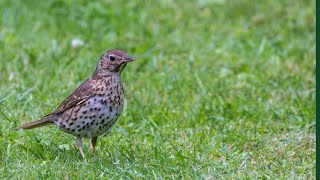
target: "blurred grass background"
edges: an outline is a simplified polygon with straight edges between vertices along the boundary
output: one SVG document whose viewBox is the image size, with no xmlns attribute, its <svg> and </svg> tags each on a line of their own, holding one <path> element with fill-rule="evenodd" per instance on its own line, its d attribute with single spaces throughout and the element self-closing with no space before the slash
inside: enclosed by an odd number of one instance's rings
<svg viewBox="0 0 320 180">
<path fill-rule="evenodd" d="M 56 1 L 18 1 L 0 0 L 0 31 L 0 179 L 93 179 L 97 178 L 132 179 L 283 179 L 315 179 L 315 2 L 308 0 L 289 1 L 209 0 L 187 1 L 178 0 L 148 1 L 76 1 L 72 0 Z M 122 48 L 137 61 L 128 65 L 122 75 L 126 96 L 125 110 L 114 129 L 107 137 L 99 139 L 97 157 L 93 157 L 87 140 L 84 144 L 87 160 L 83 161 L 74 146 L 74 136 L 59 132 L 54 126 L 30 131 L 14 131 L 15 126 L 37 119 L 51 111 L 82 82 L 92 74 L 99 58 L 107 49 Z M 83 46 L 75 48 L 70 43 L 76 38 L 83 41 Z"/>
</svg>

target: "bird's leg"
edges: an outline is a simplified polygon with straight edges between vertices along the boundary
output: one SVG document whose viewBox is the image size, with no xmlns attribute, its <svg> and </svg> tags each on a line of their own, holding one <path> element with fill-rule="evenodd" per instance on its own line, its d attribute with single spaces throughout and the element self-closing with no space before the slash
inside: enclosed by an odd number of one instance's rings
<svg viewBox="0 0 320 180">
<path fill-rule="evenodd" d="M 85 156 L 82 149 L 82 140 L 80 136 L 77 136 L 76 143 L 80 152 L 80 153 L 84 160 Z"/>
<path fill-rule="evenodd" d="M 92 137 L 91 140 L 91 147 L 93 151 L 94 157 L 96 154 L 95 147 L 97 142 L 97 138 L 99 137 Z"/>
</svg>

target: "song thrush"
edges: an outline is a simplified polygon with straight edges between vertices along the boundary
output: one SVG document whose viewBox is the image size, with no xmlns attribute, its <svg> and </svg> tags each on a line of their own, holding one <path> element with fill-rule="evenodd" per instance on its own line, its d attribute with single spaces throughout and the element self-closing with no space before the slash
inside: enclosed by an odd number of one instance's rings
<svg viewBox="0 0 320 180">
<path fill-rule="evenodd" d="M 76 142 L 82 157 L 85 158 L 82 148 L 82 137 L 86 137 L 91 138 L 91 146 L 95 155 L 95 148 L 98 136 L 107 134 L 115 123 L 123 110 L 124 100 L 124 91 L 120 76 L 127 63 L 132 61 L 135 59 L 129 57 L 123 50 L 110 50 L 103 54 L 103 55 L 100 59 L 93 75 L 82 84 L 68 97 L 62 102 L 56 110 L 45 116 L 40 120 L 25 124 L 16 129 L 30 129 L 51 124 L 55 124 L 61 130 L 77 137 Z"/>
</svg>

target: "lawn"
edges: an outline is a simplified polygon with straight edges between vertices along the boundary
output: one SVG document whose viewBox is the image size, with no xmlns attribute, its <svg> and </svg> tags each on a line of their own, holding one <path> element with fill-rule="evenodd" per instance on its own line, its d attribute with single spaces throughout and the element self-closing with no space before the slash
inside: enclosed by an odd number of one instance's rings
<svg viewBox="0 0 320 180">
<path fill-rule="evenodd" d="M 73 0 L 47 1 L 22 1 L 0 0 L 0 122 L 0 179 L 225 179 L 315 179 L 315 36 L 315 1 L 307 0 L 290 1 L 210 0 L 186 1 L 181 0 L 145 1 L 77 1 Z M 96 158 L 92 154 L 88 139 L 83 142 L 87 159 L 83 160 L 75 146 L 75 137 L 59 131 L 54 125 L 28 131 L 14 130 L 18 125 L 38 119 L 54 110 L 74 89 L 93 73 L 97 62 L 106 49 L 122 48 L 137 61 L 128 64 L 121 77 L 125 88 L 125 109 L 109 136 L 98 139 Z M 80 38 L 84 44 L 80 47 L 73 47 L 71 41 Z"/>
</svg>

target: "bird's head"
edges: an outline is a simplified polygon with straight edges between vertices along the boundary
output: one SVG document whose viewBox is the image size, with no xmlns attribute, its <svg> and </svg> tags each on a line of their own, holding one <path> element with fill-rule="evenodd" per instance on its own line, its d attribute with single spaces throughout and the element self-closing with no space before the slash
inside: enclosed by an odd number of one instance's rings
<svg viewBox="0 0 320 180">
<path fill-rule="evenodd" d="M 122 50 L 121 50 L 115 49 L 117 50 L 110 50 L 104 53 L 102 57 L 100 59 L 98 64 L 96 68 L 95 74 L 104 75 L 111 73 L 116 73 L 120 75 L 122 71 L 125 67 L 128 62 L 134 61 L 134 59 L 130 57 Z"/>
</svg>

